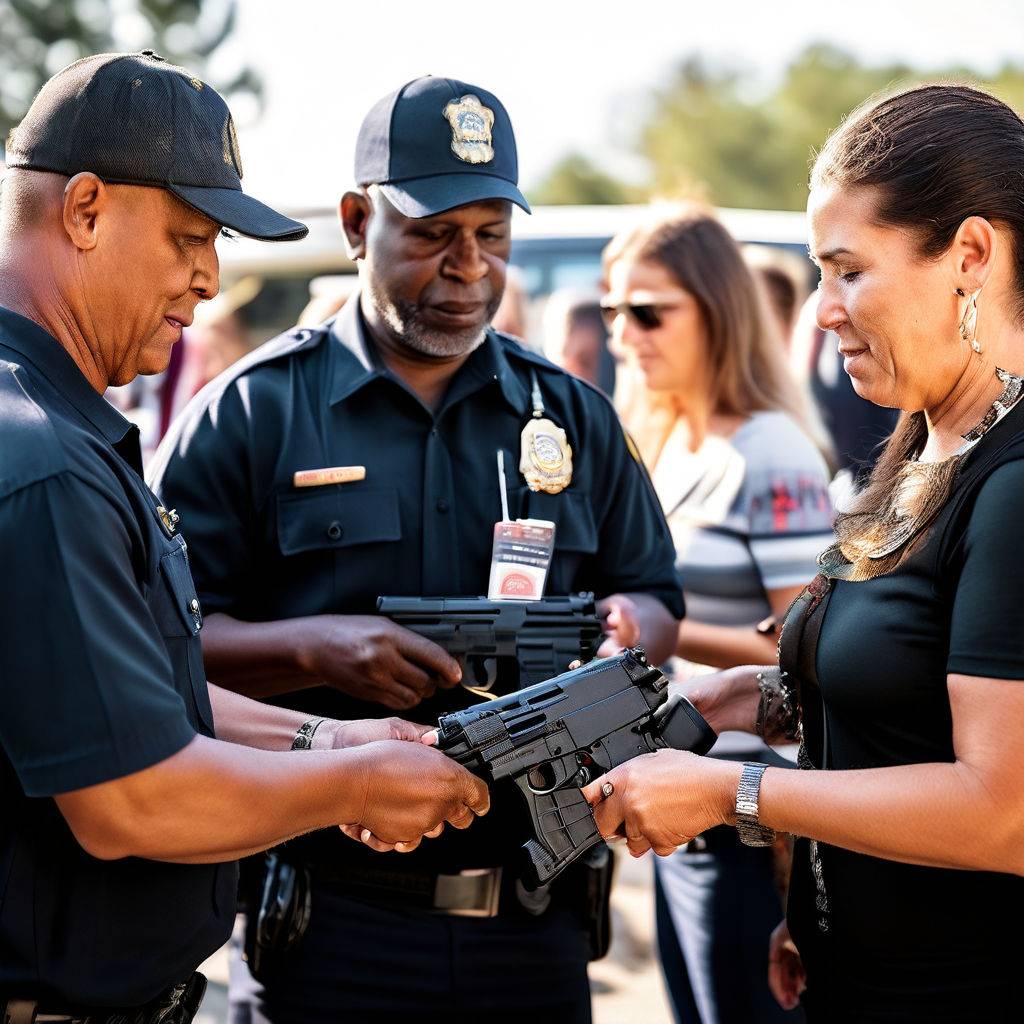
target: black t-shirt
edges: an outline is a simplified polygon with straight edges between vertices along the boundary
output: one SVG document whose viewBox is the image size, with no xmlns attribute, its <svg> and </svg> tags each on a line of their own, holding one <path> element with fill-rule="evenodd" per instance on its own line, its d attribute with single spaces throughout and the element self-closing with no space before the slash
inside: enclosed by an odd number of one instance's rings
<svg viewBox="0 0 1024 1024">
<path fill-rule="evenodd" d="M 350 299 L 329 329 L 291 331 L 239 363 L 196 397 L 165 438 L 151 466 L 151 483 L 166 505 L 178 510 L 204 608 L 252 622 L 321 614 L 375 614 L 377 596 L 477 596 L 487 592 L 494 523 L 502 518 L 495 452 L 503 450 L 511 516 L 555 521 L 555 548 L 546 588 L 547 594 L 645 592 L 659 598 L 677 618 L 683 615 L 682 589 L 674 567 L 675 547 L 654 491 L 607 398 L 593 388 L 492 330 L 454 376 L 440 408 L 433 412 L 377 360 L 366 336 L 357 297 Z M 446 871 L 496 866 L 513 860 L 532 827 L 520 792 L 510 783 L 495 788 L 492 811 L 464 832 L 453 830 L 401 858 L 401 868 Z M 519 473 L 521 431 L 532 415 L 531 392 L 536 377 L 547 416 L 566 431 L 572 451 L 572 482 L 558 494 L 530 491 Z M 379 717 L 395 713 L 379 704 L 358 701 L 337 690 L 320 687 L 285 695 L 274 702 L 315 714 L 344 718 Z M 310 859 L 380 869 L 380 856 L 332 829 L 295 840 L 293 847 Z M 443 712 L 478 702 L 479 698 L 457 687 L 404 712 L 402 717 L 433 724 Z M 353 465 L 365 466 L 365 480 L 298 489 L 295 471 Z"/>
<path fill-rule="evenodd" d="M 820 715 L 804 713 L 807 748 L 819 768 L 846 770 L 954 760 L 947 674 L 1024 680 L 1024 576 L 1017 567 L 1024 542 L 1024 405 L 995 426 L 966 459 L 953 494 L 923 542 L 896 571 L 864 582 L 836 581 L 821 624 L 815 664 L 824 706 L 824 729 Z M 1024 879 L 1008 874 L 942 869 L 898 863 L 819 844 L 823 882 L 828 902 L 828 931 L 820 930 L 809 842 L 800 839 L 796 847 L 789 907 L 790 927 L 810 974 L 809 1003 L 826 1020 L 891 1021 L 1002 1021 L 1021 944 L 1019 929 L 1024 912 Z"/>
<path fill-rule="evenodd" d="M 236 865 L 173 865 L 134 858 L 103 862 L 82 850 L 52 798 L 56 795 L 126 776 L 173 756 L 198 734 L 213 736 L 213 721 L 198 636 L 201 619 L 183 540 L 163 525 L 155 498 L 143 483 L 137 431 L 94 391 L 56 340 L 33 322 L 0 308 L 0 700 L 0 997 L 36 997 L 45 1004 L 138 1006 L 187 976 L 228 937 L 234 916 Z"/>
</svg>

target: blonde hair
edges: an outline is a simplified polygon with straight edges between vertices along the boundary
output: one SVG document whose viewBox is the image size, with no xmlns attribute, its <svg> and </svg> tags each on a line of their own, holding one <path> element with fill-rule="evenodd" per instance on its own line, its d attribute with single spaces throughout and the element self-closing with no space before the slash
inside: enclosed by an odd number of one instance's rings
<svg viewBox="0 0 1024 1024">
<path fill-rule="evenodd" d="M 758 411 L 782 411 L 790 414 L 824 454 L 829 448 L 821 423 L 809 400 L 791 376 L 782 344 L 763 295 L 735 240 L 707 207 L 688 204 L 615 237 L 603 251 L 602 261 L 606 280 L 611 266 L 622 258 L 654 263 L 666 270 L 698 303 L 706 333 L 712 407 L 717 414 L 745 416 Z M 679 406 L 675 395 L 651 392 L 635 381 L 619 399 L 622 417 L 649 463 L 655 460 L 679 416 Z"/>
</svg>

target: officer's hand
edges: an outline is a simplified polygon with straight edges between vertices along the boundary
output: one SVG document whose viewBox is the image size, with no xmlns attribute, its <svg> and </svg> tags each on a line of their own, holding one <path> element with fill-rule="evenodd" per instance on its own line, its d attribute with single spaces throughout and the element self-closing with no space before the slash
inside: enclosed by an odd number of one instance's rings
<svg viewBox="0 0 1024 1024">
<path fill-rule="evenodd" d="M 427 733 L 433 731 L 433 727 L 409 722 L 397 717 L 390 717 L 382 719 L 366 719 L 338 722 L 334 730 L 331 746 L 334 750 L 357 746 L 381 740 L 402 740 L 414 742 L 421 742 Z"/>
<path fill-rule="evenodd" d="M 458 684 L 462 676 L 460 665 L 439 646 L 381 616 L 356 616 L 324 615 L 305 618 L 300 643 L 300 664 L 312 676 L 358 699 L 381 704 L 393 709 L 409 709 L 434 693 L 437 687 L 449 688 Z"/>
<path fill-rule="evenodd" d="M 485 814 L 489 808 L 489 794 L 485 784 L 447 756 L 421 743 L 383 741 L 366 744 L 357 750 L 362 769 L 363 805 L 358 822 L 348 823 L 343 829 L 348 835 L 359 838 L 378 849 L 398 849 L 404 852 L 414 848 L 423 837 L 438 835 L 446 822 L 459 829 L 468 827 L 476 815 Z"/>
<path fill-rule="evenodd" d="M 406 853 L 415 850 L 420 844 L 421 840 L 395 843 L 385 843 L 373 835 L 370 830 L 358 825 L 342 825 L 338 827 L 348 836 L 356 841 L 361 842 L 378 852 L 393 852 Z M 434 829 L 424 834 L 423 838 L 435 838 L 442 833 L 444 826 L 442 822 Z"/>
<path fill-rule="evenodd" d="M 636 605 L 629 597 L 621 594 L 614 594 L 597 602 L 596 609 L 603 622 L 603 626 L 607 637 L 597 652 L 599 657 L 611 656 L 626 648 L 635 646 L 640 640 L 640 629 Z"/>
</svg>

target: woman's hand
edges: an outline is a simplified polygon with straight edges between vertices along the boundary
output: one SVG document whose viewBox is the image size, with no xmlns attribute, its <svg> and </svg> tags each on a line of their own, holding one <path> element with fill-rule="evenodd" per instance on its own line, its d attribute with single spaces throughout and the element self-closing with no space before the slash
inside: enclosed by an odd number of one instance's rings
<svg viewBox="0 0 1024 1024">
<path fill-rule="evenodd" d="M 584 794 L 593 807 L 599 829 L 603 837 L 625 837 L 631 854 L 637 858 L 650 849 L 660 856 L 666 856 L 708 828 L 733 821 L 735 796 L 742 767 L 739 763 L 701 757 L 687 751 L 663 750 L 635 758 L 619 766 L 584 788 Z"/>
<path fill-rule="evenodd" d="M 671 683 L 670 692 L 681 692 L 703 716 L 717 733 L 729 730 L 736 730 L 754 733 L 760 692 L 757 680 L 758 666 L 740 666 L 711 674 L 692 677 L 684 681 Z"/>
<path fill-rule="evenodd" d="M 806 986 L 806 977 L 800 955 L 790 935 L 787 923 L 784 918 L 772 932 L 769 943 L 769 959 L 768 982 L 771 992 L 783 1009 L 788 1010 L 795 1008 L 798 1004 L 800 995 Z"/>
</svg>

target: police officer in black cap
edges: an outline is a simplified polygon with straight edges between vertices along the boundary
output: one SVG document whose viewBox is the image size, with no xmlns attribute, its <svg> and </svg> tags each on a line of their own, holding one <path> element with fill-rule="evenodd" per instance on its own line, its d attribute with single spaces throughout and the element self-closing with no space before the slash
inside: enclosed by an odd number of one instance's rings
<svg viewBox="0 0 1024 1024">
<path fill-rule="evenodd" d="M 361 125 L 356 158 L 357 190 L 344 195 L 339 213 L 350 253 L 359 263 L 361 288 L 332 323 L 283 335 L 214 382 L 175 423 L 154 461 L 154 487 L 188 519 L 197 585 L 209 614 L 203 649 L 210 678 L 249 694 L 269 696 L 309 714 L 377 716 L 399 708 L 423 723 L 479 699 L 460 688 L 460 665 L 440 648 L 374 614 L 378 595 L 480 595 L 487 590 L 494 525 L 502 516 L 496 453 L 502 451 L 510 516 L 557 523 L 547 594 L 598 593 L 611 648 L 642 641 L 656 660 L 670 654 L 682 606 L 671 539 L 647 478 L 605 397 L 487 326 L 501 298 L 510 248 L 511 205 L 529 208 L 517 185 L 517 158 L 511 123 L 498 98 L 477 86 L 430 76 L 409 83 L 378 102 Z M 290 845 L 286 853 L 312 875 L 312 915 L 303 938 L 269 953 L 257 943 L 260 884 L 252 887 L 247 945 L 263 987 L 251 1019 L 287 1022 L 462 1019 L 588 1021 L 587 922 L 571 880 L 525 906 L 514 868 L 528 819 L 519 804 L 502 806 L 496 793 L 494 810 L 456 841 L 440 840 L 400 860 L 323 832 Z M 362 838 L 377 849 L 390 846 L 369 831 Z"/>
<path fill-rule="evenodd" d="M 218 292 L 215 240 L 222 225 L 268 240 L 302 237 L 305 228 L 244 194 L 233 124 L 223 100 L 202 81 L 150 54 L 107 54 L 74 63 L 46 84 L 9 143 L 0 208 L 0 773 L 0 1019 L 7 1024 L 66 1021 L 175 1024 L 193 1019 L 205 984 L 194 968 L 227 939 L 235 914 L 236 858 L 331 823 L 384 832 L 406 850 L 447 819 L 462 828 L 488 803 L 483 784 L 419 741 L 423 730 L 395 719 L 369 722 L 322 721 L 207 686 L 199 637 L 203 617 L 176 511 L 160 506 L 141 478 L 138 432 L 101 398 L 105 388 L 162 369 L 198 303 Z"/>
</svg>

